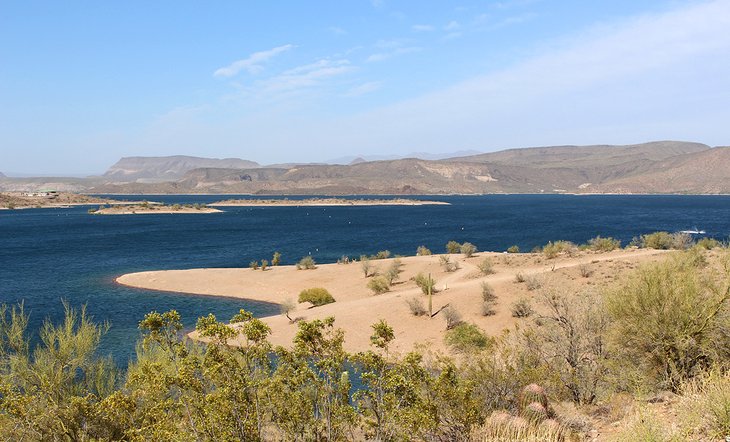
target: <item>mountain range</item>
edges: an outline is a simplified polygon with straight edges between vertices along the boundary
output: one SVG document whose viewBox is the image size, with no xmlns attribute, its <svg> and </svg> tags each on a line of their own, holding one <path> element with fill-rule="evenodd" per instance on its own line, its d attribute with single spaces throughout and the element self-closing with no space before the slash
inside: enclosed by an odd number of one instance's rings
<svg viewBox="0 0 730 442">
<path fill-rule="evenodd" d="M 54 186 L 59 189 L 96 193 L 225 193 L 252 194 L 363 194 L 538 193 L 730 193 L 730 147 L 711 147 L 700 143 L 673 141 L 658 141 L 632 145 L 553 146 L 510 149 L 488 153 L 458 155 L 440 159 L 408 158 L 369 161 L 367 157 L 343 158 L 349 164 L 286 164 L 263 166 L 255 162 L 236 158 L 216 159 L 183 156 L 122 158 L 102 176 L 80 179 L 0 178 L 0 190 L 15 190 Z"/>
</svg>

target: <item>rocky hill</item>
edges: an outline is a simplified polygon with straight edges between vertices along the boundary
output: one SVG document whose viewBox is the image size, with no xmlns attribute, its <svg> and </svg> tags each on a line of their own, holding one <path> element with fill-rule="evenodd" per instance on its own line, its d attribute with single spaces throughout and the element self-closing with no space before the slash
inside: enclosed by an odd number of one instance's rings
<svg viewBox="0 0 730 442">
<path fill-rule="evenodd" d="M 241 169 L 258 167 L 257 163 L 251 161 L 234 158 L 222 159 L 203 158 L 187 156 L 169 156 L 165 157 L 125 157 L 112 166 L 103 176 L 108 179 L 119 182 L 149 182 L 172 181 L 182 178 L 188 171 L 199 168 L 236 168 Z"/>
</svg>

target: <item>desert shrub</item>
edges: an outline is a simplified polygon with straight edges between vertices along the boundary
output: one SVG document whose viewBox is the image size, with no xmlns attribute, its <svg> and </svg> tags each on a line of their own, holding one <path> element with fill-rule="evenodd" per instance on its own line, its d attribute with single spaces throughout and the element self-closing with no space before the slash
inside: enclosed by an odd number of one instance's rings
<svg viewBox="0 0 730 442">
<path fill-rule="evenodd" d="M 530 291 L 533 291 L 541 288 L 542 286 L 542 281 L 539 276 L 535 275 L 529 275 L 525 277 L 526 288 Z"/>
<path fill-rule="evenodd" d="M 431 250 L 427 248 L 428 247 L 422 245 L 418 247 L 416 252 L 417 256 L 425 256 L 430 255 L 432 254 Z"/>
<path fill-rule="evenodd" d="M 683 381 L 689 379 L 715 362 L 727 361 L 730 356 L 730 331 L 727 324 L 730 319 L 730 290 L 725 279 L 721 285 L 706 271 L 696 268 L 689 254 L 682 254 L 666 261 L 643 266 L 625 283 L 618 289 L 611 292 L 606 297 L 608 310 L 612 320 L 612 335 L 617 348 L 622 354 L 619 359 L 627 364 L 629 369 L 634 368 L 641 379 L 653 387 L 677 391 Z"/>
<path fill-rule="evenodd" d="M 522 272 L 518 272 L 515 276 L 515 282 L 518 283 L 522 283 L 526 281 L 526 277 L 525 276 Z"/>
<path fill-rule="evenodd" d="M 496 296 L 493 288 L 490 284 L 486 282 L 482 282 L 480 285 L 481 291 L 481 297 L 483 301 L 492 301 L 496 300 Z"/>
<path fill-rule="evenodd" d="M 455 241 L 452 240 L 447 243 L 445 247 L 447 253 L 452 254 L 460 253 L 461 248 L 461 244 Z"/>
<path fill-rule="evenodd" d="M 663 231 L 642 235 L 639 239 L 639 246 L 643 248 L 648 248 L 664 250 L 673 249 L 686 249 L 691 245 L 692 239 L 690 235 L 685 233 L 675 233 L 673 234 Z"/>
<path fill-rule="evenodd" d="M 337 260 L 337 264 L 350 264 L 352 261 L 349 256 L 345 255 L 343 255 Z"/>
<path fill-rule="evenodd" d="M 391 256 L 391 252 L 387 250 L 383 250 L 376 253 L 378 254 L 375 255 L 375 259 L 386 259 L 390 257 Z"/>
<path fill-rule="evenodd" d="M 590 239 L 588 243 L 590 249 L 596 251 L 606 252 L 621 248 L 621 241 L 610 237 L 605 237 L 597 236 Z"/>
<path fill-rule="evenodd" d="M 290 317 L 290 313 L 296 310 L 297 306 L 297 304 L 291 299 L 285 299 L 280 305 L 280 313 L 286 317 L 290 322 L 294 322 L 294 320 Z"/>
<path fill-rule="evenodd" d="M 409 307 L 411 313 L 415 316 L 420 316 L 424 315 L 428 313 L 421 298 L 415 297 L 411 297 L 406 300 Z"/>
<path fill-rule="evenodd" d="M 372 290 L 374 294 L 378 295 L 386 292 L 390 290 L 390 285 L 388 281 L 384 276 L 378 276 L 373 278 L 368 282 L 367 287 Z"/>
<path fill-rule="evenodd" d="M 441 312 L 446 322 L 446 329 L 451 330 L 458 325 L 462 323 L 462 317 L 460 313 L 454 307 L 449 305 L 442 309 Z"/>
<path fill-rule="evenodd" d="M 545 362 L 548 371 L 575 404 L 591 404 L 595 403 L 601 390 L 606 387 L 609 359 L 606 343 L 606 337 L 609 320 L 600 296 L 590 293 L 571 295 L 548 289 L 540 292 L 538 298 L 545 312 L 537 315 L 535 326 L 525 332 L 525 344 L 528 350 Z"/>
<path fill-rule="evenodd" d="M 335 300 L 332 296 L 326 289 L 319 287 L 307 289 L 301 291 L 299 295 L 298 301 L 299 303 L 308 302 L 315 306 L 319 306 L 335 302 Z"/>
<path fill-rule="evenodd" d="M 576 249 L 576 245 L 569 241 L 561 241 L 549 242 L 542 248 L 542 252 L 546 258 L 551 259 L 556 257 L 562 253 L 572 255 Z"/>
<path fill-rule="evenodd" d="M 253 270 L 257 270 L 259 268 L 259 264 L 258 261 L 251 261 L 249 264 L 249 268 L 251 268 Z"/>
<path fill-rule="evenodd" d="M 512 245 L 514 246 L 510 246 L 506 251 L 511 254 L 518 253 L 520 252 L 520 248 L 516 245 Z"/>
<path fill-rule="evenodd" d="M 277 251 L 273 254 L 272 260 L 271 262 L 272 266 L 279 266 L 281 262 L 281 253 Z"/>
<path fill-rule="evenodd" d="M 697 241 L 696 245 L 702 248 L 707 250 L 711 250 L 718 247 L 722 247 L 722 244 L 714 238 L 710 238 L 704 237 Z"/>
<path fill-rule="evenodd" d="M 593 273 L 593 271 L 589 265 L 585 264 L 580 264 L 579 269 L 580 275 L 584 278 L 589 278 Z"/>
<path fill-rule="evenodd" d="M 297 270 L 306 269 L 304 270 L 316 269 L 316 263 L 314 259 L 310 256 L 304 256 L 296 265 Z"/>
<path fill-rule="evenodd" d="M 679 408 L 679 412 L 684 427 L 692 428 L 703 437 L 714 440 L 720 440 L 730 435 L 730 372 L 715 369 L 697 379 L 692 380 L 685 386 Z"/>
<path fill-rule="evenodd" d="M 413 279 L 418 287 L 422 290 L 423 294 L 428 294 L 430 289 L 432 294 L 437 292 L 435 288 L 436 281 L 428 275 L 419 272 L 418 274 L 413 277 Z"/>
<path fill-rule="evenodd" d="M 534 312 L 534 311 L 528 299 L 524 298 L 521 298 L 515 302 L 511 306 L 511 312 L 513 317 L 519 318 L 523 318 L 531 316 Z"/>
<path fill-rule="evenodd" d="M 261 270 L 264 271 L 268 268 L 269 264 L 268 260 L 264 259 L 261 262 Z"/>
<path fill-rule="evenodd" d="M 475 254 L 477 251 L 477 247 L 473 244 L 469 242 L 464 242 L 460 247 L 460 252 L 468 258 Z"/>
<path fill-rule="evenodd" d="M 488 336 L 474 324 L 462 322 L 448 330 L 444 338 L 447 345 L 456 351 L 464 353 L 476 350 L 480 350 L 486 348 L 491 342 Z"/>
<path fill-rule="evenodd" d="M 677 434 L 675 430 L 669 428 L 650 410 L 639 410 L 635 414 L 624 421 L 617 432 L 608 440 L 615 442 L 634 441 L 649 442 L 680 442 L 686 440 Z"/>
<path fill-rule="evenodd" d="M 453 272 L 459 269 L 459 265 L 457 261 L 451 261 L 450 257 L 443 255 L 445 256 L 440 256 L 439 259 L 441 265 L 447 273 L 448 272 Z"/>
<path fill-rule="evenodd" d="M 493 267 L 493 263 L 490 257 L 486 257 L 480 261 L 477 265 L 478 268 L 483 275 L 489 275 L 495 273 L 495 271 Z"/>
<path fill-rule="evenodd" d="M 402 262 L 399 258 L 395 258 L 391 263 L 384 275 L 390 286 L 391 285 L 398 280 L 401 270 L 400 270 L 402 266 Z"/>
<path fill-rule="evenodd" d="M 361 268 L 365 277 L 367 278 L 374 275 L 375 274 L 374 267 L 370 259 L 364 255 L 360 257 L 361 267 Z"/>
</svg>

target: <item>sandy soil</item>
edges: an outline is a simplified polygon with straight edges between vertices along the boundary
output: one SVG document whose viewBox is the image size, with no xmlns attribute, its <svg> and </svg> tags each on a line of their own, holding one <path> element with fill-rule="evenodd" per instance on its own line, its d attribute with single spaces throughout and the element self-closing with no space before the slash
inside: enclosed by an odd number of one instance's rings
<svg viewBox="0 0 730 442">
<path fill-rule="evenodd" d="M 396 331 L 393 351 L 407 352 L 417 343 L 431 345 L 434 350 L 446 350 L 443 342 L 445 322 L 441 314 L 432 318 L 412 315 L 406 302 L 407 298 L 420 297 L 427 306 L 427 298 L 411 279 L 417 272 L 430 273 L 435 280 L 438 293 L 433 296 L 433 311 L 449 303 L 460 312 L 464 320 L 475 324 L 491 335 L 497 335 L 518 322 L 531 320 L 511 317 L 511 304 L 522 297 L 529 298 L 537 307 L 538 290 L 528 291 L 527 284 L 516 282 L 516 274 L 536 276 L 544 287 L 554 287 L 567 291 L 598 290 L 623 277 L 626 272 L 644 262 L 662 259 L 670 252 L 642 249 L 631 249 L 604 253 L 580 252 L 574 256 L 548 259 L 539 254 L 511 254 L 483 252 L 467 259 L 460 255 L 450 255 L 451 259 L 459 262 L 461 269 L 447 274 L 440 265 L 438 255 L 401 258 L 403 265 L 399 280 L 386 294 L 375 295 L 369 290 L 360 263 L 319 265 L 315 270 L 296 270 L 294 266 L 275 267 L 265 271 L 248 269 L 199 269 L 143 272 L 124 275 L 117 278 L 117 283 L 140 288 L 217 296 L 245 298 L 276 303 L 289 299 L 296 300 L 301 290 L 313 287 L 324 287 L 334 296 L 336 303 L 313 308 L 302 303 L 290 316 L 309 320 L 334 316 L 338 327 L 345 329 L 345 348 L 350 351 L 366 350 L 369 346 L 370 325 L 384 318 Z M 263 319 L 272 329 L 271 343 L 289 347 L 298 327 L 285 317 L 278 315 Z M 496 315 L 486 317 L 480 314 L 481 294 L 480 285 L 484 280 L 494 288 L 497 298 Z M 476 265 L 489 256 L 494 264 L 495 274 L 483 276 Z M 382 271 L 386 270 L 392 259 L 371 261 Z M 593 273 L 588 277 L 581 276 L 581 265 Z"/>
<path fill-rule="evenodd" d="M 187 206 L 182 206 L 179 208 L 172 207 L 174 206 L 150 204 L 148 205 L 114 205 L 96 210 L 90 213 L 102 215 L 129 215 L 152 214 L 200 214 L 221 213 L 221 210 L 209 207 L 201 207 L 199 208 Z"/>
<path fill-rule="evenodd" d="M 225 200 L 208 204 L 209 206 L 232 207 L 276 206 L 283 207 L 316 206 L 401 206 L 407 205 L 409 206 L 418 205 L 450 205 L 450 203 L 438 201 L 431 201 L 404 199 L 355 199 L 333 198 L 313 198 L 311 199 L 296 200 L 280 199 L 258 199 L 236 200 Z"/>
</svg>

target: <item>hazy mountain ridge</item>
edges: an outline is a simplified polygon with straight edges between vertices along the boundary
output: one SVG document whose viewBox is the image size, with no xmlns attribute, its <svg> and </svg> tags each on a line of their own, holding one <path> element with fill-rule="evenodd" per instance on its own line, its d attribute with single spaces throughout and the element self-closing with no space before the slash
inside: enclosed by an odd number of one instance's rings
<svg viewBox="0 0 730 442">
<path fill-rule="evenodd" d="M 91 193 L 198 193 L 263 194 L 406 194 L 487 193 L 730 193 L 730 147 L 713 148 L 699 143 L 668 141 L 659 141 L 634 145 L 557 146 L 516 149 L 437 160 L 410 158 L 376 161 L 356 161 L 351 164 L 285 164 L 274 166 L 260 166 L 254 162 L 236 159 L 221 160 L 186 157 L 125 158 L 113 166 L 104 176 L 84 179 L 4 179 L 1 188 L 16 190 L 41 186 L 52 187 L 49 182 Z M 189 167 L 212 163 L 214 167 Z M 175 179 L 160 180 L 169 175 L 177 175 Z M 230 164 L 234 167 L 221 167 Z"/>
<path fill-rule="evenodd" d="M 140 180 L 166 181 L 175 180 L 183 177 L 188 172 L 193 169 L 214 167 L 225 168 L 254 168 L 260 166 L 256 162 L 234 158 L 220 159 L 185 156 L 150 157 L 138 157 L 124 157 L 112 166 L 104 173 L 104 177 L 124 182 L 128 182 Z"/>
</svg>

